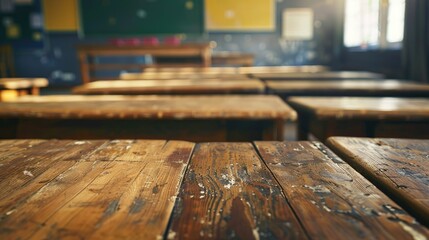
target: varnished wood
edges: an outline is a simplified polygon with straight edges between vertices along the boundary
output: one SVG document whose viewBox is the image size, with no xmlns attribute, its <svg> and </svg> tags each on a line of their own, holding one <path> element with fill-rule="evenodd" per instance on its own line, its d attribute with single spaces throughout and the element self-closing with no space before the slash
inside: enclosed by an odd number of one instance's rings
<svg viewBox="0 0 429 240">
<path fill-rule="evenodd" d="M 200 60 L 197 65 L 208 67 L 211 66 L 211 47 L 209 43 L 199 43 L 197 44 L 164 45 L 148 46 L 150 45 L 132 46 L 97 45 L 82 45 L 77 48 L 78 52 L 83 83 L 87 83 L 93 80 L 89 70 L 93 69 L 97 66 L 89 62 L 88 58 L 100 56 L 139 56 L 150 55 L 155 58 L 158 57 L 196 57 Z"/>
<path fill-rule="evenodd" d="M 373 182 L 377 186 L 384 190 L 387 194 L 405 209 L 409 211 L 423 223 L 429 227 L 429 190 L 428 186 L 429 182 L 429 140 L 383 139 L 353 138 L 333 137 L 328 140 L 328 145 L 353 167 Z"/>
<path fill-rule="evenodd" d="M 33 87 L 44 87 L 48 86 L 48 80 L 45 78 L 0 78 L 0 89 L 29 89 Z"/>
<path fill-rule="evenodd" d="M 349 80 L 325 81 L 303 80 L 297 81 L 291 80 L 289 81 L 266 81 L 267 90 L 271 93 L 278 95 L 285 99 L 291 96 L 397 96 L 420 97 L 429 97 L 429 85 L 412 82 L 393 80 Z"/>
<path fill-rule="evenodd" d="M 377 98 L 355 97 L 291 97 L 288 101 L 298 112 L 302 127 L 299 131 L 305 140 L 308 135 L 309 131 L 319 139 L 323 141 L 331 136 L 384 137 L 428 138 L 429 138 L 429 128 L 426 127 L 429 122 L 429 100 L 422 98 Z"/>
<path fill-rule="evenodd" d="M 308 235 L 312 239 L 424 239 L 428 237 L 428 229 L 417 224 L 413 218 L 357 172 L 320 143 L 316 142 L 256 142 L 255 144 L 261 156 L 281 186 L 284 193 L 299 220 Z"/>
<path fill-rule="evenodd" d="M 218 73 L 239 74 L 239 68 L 233 67 L 145 67 L 143 72 L 146 73 L 178 73 L 182 74 L 187 73 L 214 73 L 212 74 Z"/>
<path fill-rule="evenodd" d="M 101 143 L 95 143 L 87 141 L 48 141 L 27 148 L 25 154 L 36 154 L 41 151 L 46 152 L 46 144 L 50 144 L 50 150 L 65 155 L 69 152 L 69 148 L 81 148 L 80 155 L 71 156 L 67 161 L 55 155 L 47 159 L 38 159 L 46 165 L 50 160 L 53 168 L 43 169 L 37 166 L 32 168 L 24 163 L 20 164 L 21 168 L 13 175 L 8 174 L 7 179 L 12 181 L 15 175 L 27 180 L 27 184 L 14 190 L 15 199 L 5 194 L 1 201 L 0 235 L 2 239 L 16 239 L 21 238 L 46 239 L 79 238 L 92 239 L 151 239 L 160 238 L 164 235 L 177 193 L 193 148 L 194 144 L 185 142 L 145 141 L 113 141 Z M 85 150 L 87 144 L 93 147 L 91 151 Z M 12 162 L 19 163 L 22 159 L 16 158 Z M 39 155 L 34 155 L 35 162 Z"/>
<path fill-rule="evenodd" d="M 293 72 L 273 73 L 275 72 L 256 73 L 252 74 L 252 76 L 259 79 L 268 80 L 336 80 L 344 79 L 342 80 L 351 79 L 381 79 L 385 77 L 381 74 L 373 73 L 369 72 L 347 71 L 340 71 L 334 72 L 326 71 L 316 72 L 312 71 L 310 72 L 298 71 Z"/>
<path fill-rule="evenodd" d="M 88 83 L 73 89 L 73 93 L 78 94 L 111 94 L 132 95 L 155 94 L 218 94 L 241 93 L 263 93 L 265 88 L 264 84 L 259 80 L 254 79 L 242 80 L 232 80 L 205 79 L 203 80 L 166 80 L 160 81 L 152 80 L 145 80 L 141 81 L 137 80 L 109 81 L 99 81 Z"/>
<path fill-rule="evenodd" d="M 279 98 L 274 96 L 255 95 L 199 96 L 116 96 L 112 95 L 94 96 L 76 96 L 60 96 L 22 97 L 14 102 L 0 103 L 0 119 L 4 128 L 9 130 L 0 132 L 0 138 L 46 138 L 73 139 L 134 138 L 175 139 L 197 141 L 240 141 L 263 140 L 282 140 L 284 135 L 280 133 L 284 121 L 295 121 L 296 113 Z"/>
</svg>

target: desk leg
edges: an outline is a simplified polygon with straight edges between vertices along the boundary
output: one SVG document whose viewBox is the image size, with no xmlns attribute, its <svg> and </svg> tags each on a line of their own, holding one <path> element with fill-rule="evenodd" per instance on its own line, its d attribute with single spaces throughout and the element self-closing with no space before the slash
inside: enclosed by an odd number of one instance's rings
<svg viewBox="0 0 429 240">
<path fill-rule="evenodd" d="M 303 141 L 308 140 L 309 130 L 309 118 L 307 115 L 301 114 L 298 118 L 297 136 L 298 140 L 302 140 Z"/>
<path fill-rule="evenodd" d="M 40 95 L 40 89 L 37 87 L 32 87 L 30 91 L 31 91 L 30 94 L 36 96 Z"/>
<path fill-rule="evenodd" d="M 82 79 L 82 83 L 89 83 L 90 81 L 90 72 L 88 64 L 88 58 L 87 54 L 83 52 L 79 52 L 79 58 L 81 74 Z"/>
</svg>

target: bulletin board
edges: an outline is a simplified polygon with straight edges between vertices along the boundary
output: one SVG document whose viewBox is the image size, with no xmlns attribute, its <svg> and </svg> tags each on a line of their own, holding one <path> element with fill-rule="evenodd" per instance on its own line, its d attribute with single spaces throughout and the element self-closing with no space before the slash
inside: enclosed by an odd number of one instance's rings
<svg viewBox="0 0 429 240">
<path fill-rule="evenodd" d="M 0 43 L 13 44 L 18 44 L 21 46 L 43 46 L 44 35 L 44 26 L 42 13 L 41 0 L 0 0 Z"/>
<path fill-rule="evenodd" d="M 275 0 L 206 0 L 206 29 L 209 31 L 275 31 Z"/>
<path fill-rule="evenodd" d="M 77 31 L 78 25 L 77 0 L 43 0 L 43 7 L 45 26 L 46 31 L 64 32 L 71 31 Z"/>
<path fill-rule="evenodd" d="M 145 35 L 168 34 L 200 34 L 204 32 L 204 0 L 150 0 L 128 1 L 120 0 L 79 0 L 80 16 L 80 33 L 84 36 L 124 36 Z"/>
</svg>

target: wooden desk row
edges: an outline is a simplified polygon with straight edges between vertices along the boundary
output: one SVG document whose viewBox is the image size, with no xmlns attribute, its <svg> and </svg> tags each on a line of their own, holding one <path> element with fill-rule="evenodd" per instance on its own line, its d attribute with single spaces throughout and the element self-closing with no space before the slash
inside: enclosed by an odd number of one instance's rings
<svg viewBox="0 0 429 240">
<path fill-rule="evenodd" d="M 16 98 L 20 96 L 29 95 L 29 94 L 34 95 L 39 95 L 40 88 L 48 86 L 48 80 L 44 78 L 0 78 L 0 101 L 3 101 Z"/>
<path fill-rule="evenodd" d="M 371 181 L 378 181 L 389 189 L 385 194 L 322 144 L 317 142 L 195 143 L 178 141 L 152 140 L 73 141 L 67 140 L 18 140 L 0 141 L 0 239 L 186 239 L 190 238 L 241 239 L 429 239 L 428 218 L 427 157 L 429 142 L 409 142 L 385 140 L 356 140 L 332 139 L 333 143 L 344 145 L 352 144 L 361 145 L 350 151 L 358 151 L 362 158 L 346 159 L 355 167 L 372 174 Z M 364 161 L 365 153 L 361 154 L 361 147 L 365 148 L 378 162 Z M 396 203 L 388 197 L 402 197 L 407 200 Z M 397 149 L 398 145 L 412 147 L 413 151 Z M 410 163 L 408 154 L 415 156 Z M 383 168 L 383 174 L 377 174 Z M 420 223 L 412 217 L 417 217 Z"/>
<path fill-rule="evenodd" d="M 240 141 L 263 140 L 283 140 L 283 121 L 296 121 L 296 113 L 279 98 L 275 96 L 256 95 L 192 96 L 70 96 L 46 96 L 21 98 L 16 101 L 0 103 L 0 138 L 21 138 L 96 139 L 134 138 L 165 139 L 173 139 L 197 141 Z"/>
</svg>

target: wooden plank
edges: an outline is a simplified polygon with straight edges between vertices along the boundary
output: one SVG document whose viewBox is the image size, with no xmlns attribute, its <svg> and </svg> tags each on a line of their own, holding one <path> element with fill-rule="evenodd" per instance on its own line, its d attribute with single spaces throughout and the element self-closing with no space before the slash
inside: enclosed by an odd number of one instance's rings
<svg viewBox="0 0 429 240">
<path fill-rule="evenodd" d="M 209 72 L 211 71 L 205 72 L 179 72 L 155 72 L 133 73 L 124 73 L 120 75 L 120 78 L 124 80 L 183 80 L 196 80 L 200 81 L 212 79 L 221 79 L 242 80 L 249 79 L 249 77 L 245 75 L 236 73 L 220 72 Z"/>
<path fill-rule="evenodd" d="M 277 94 L 281 96 L 284 99 L 291 96 L 398 96 L 421 97 L 429 97 L 429 85 L 415 82 L 392 80 L 341 80 L 333 81 L 295 80 L 291 80 L 289 81 L 266 81 L 267 89 L 270 93 Z"/>
<path fill-rule="evenodd" d="M 242 67 L 238 68 L 238 72 L 244 74 L 251 74 L 249 75 L 258 74 L 265 74 L 265 73 L 269 74 L 278 73 L 276 74 L 291 73 L 301 72 L 306 73 L 316 73 L 328 71 L 330 69 L 326 66 L 316 65 L 304 65 L 300 66 L 262 66 Z"/>
<path fill-rule="evenodd" d="M 44 87 L 48 86 L 49 81 L 45 78 L 0 78 L 0 89 L 26 89 L 34 87 Z"/>
<path fill-rule="evenodd" d="M 42 96 L 38 97 L 34 96 L 21 98 L 13 102 L 0 103 L 0 118 L 14 118 L 18 117 L 22 118 L 63 119 L 249 119 L 247 120 L 281 118 L 285 120 L 292 120 L 296 119 L 296 113 L 279 98 L 275 96 L 253 95 L 230 95 L 226 96 Z"/>
<path fill-rule="evenodd" d="M 346 79 L 382 79 L 385 77 L 381 74 L 373 73 L 369 72 L 357 71 L 341 71 L 333 72 L 329 71 L 315 72 L 306 72 L 303 71 L 299 72 L 274 73 L 271 72 L 261 73 L 254 73 L 251 75 L 255 78 L 266 80 L 311 80 L 309 79 L 316 80 L 325 80 Z"/>
<path fill-rule="evenodd" d="M 73 91 L 74 94 L 107 94 L 130 95 L 157 94 L 216 94 L 239 93 L 263 93 L 265 89 L 265 85 L 261 81 L 254 79 L 243 80 L 225 79 L 221 80 L 219 79 L 193 80 L 186 79 L 182 80 L 166 80 L 162 81 L 152 80 L 140 80 L 104 81 L 98 81 L 85 84 L 74 88 Z"/>
<path fill-rule="evenodd" d="M 310 238 L 321 239 L 425 239 L 429 237 L 429 230 L 418 223 L 409 215 L 373 185 L 319 142 L 256 142 L 255 144 L 261 156 L 282 187 L 283 191 L 291 206 Z"/>
<path fill-rule="evenodd" d="M 358 97 L 291 97 L 288 102 L 299 110 L 309 112 L 319 119 L 352 119 L 381 120 L 405 120 L 409 121 L 416 120 L 429 120 L 429 99 L 419 98 L 415 99 L 411 98 L 380 98 Z"/>
<path fill-rule="evenodd" d="M 168 234 L 169 238 L 179 239 L 192 238 L 205 238 L 224 239 L 228 238 L 249 239 L 269 238 L 278 239 L 306 239 L 306 235 L 295 217 L 275 180 L 264 164 L 259 158 L 254 149 L 250 143 L 205 143 L 198 144 L 195 150 L 177 201 Z"/>
<path fill-rule="evenodd" d="M 42 239 L 77 238 L 116 239 L 120 238 L 153 239 L 164 235 L 177 193 L 193 148 L 193 143 L 173 141 L 169 142 L 161 141 L 111 141 L 106 143 L 99 149 L 90 153 L 83 154 L 81 161 L 61 161 L 61 163 L 71 163 L 75 164 L 62 174 L 53 179 L 42 188 L 26 200 L 25 204 L 14 206 L 13 211 L 0 212 L 3 217 L 0 221 L 0 238 L 10 239 L 27 238 Z M 109 159 L 107 150 L 113 153 Z"/>
<path fill-rule="evenodd" d="M 429 167 L 429 140 L 383 139 L 353 138 L 334 137 L 328 140 L 328 145 L 339 155 L 352 166 L 385 192 L 400 205 L 411 213 L 427 226 L 429 226 L 429 175 L 428 171 Z"/>
</svg>

